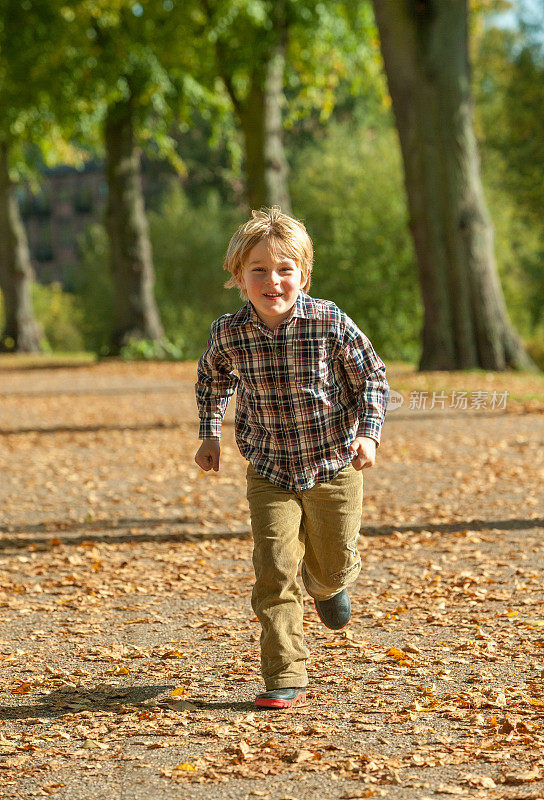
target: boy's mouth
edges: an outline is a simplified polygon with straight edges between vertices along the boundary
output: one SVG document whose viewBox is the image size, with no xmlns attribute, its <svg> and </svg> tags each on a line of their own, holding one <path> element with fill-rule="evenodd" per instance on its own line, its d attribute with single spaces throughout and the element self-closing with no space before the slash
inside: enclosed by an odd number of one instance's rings
<svg viewBox="0 0 544 800">
<path fill-rule="evenodd" d="M 280 293 L 265 293 L 264 296 L 267 297 L 274 298 L 278 298 L 282 296 L 282 294 Z"/>
</svg>

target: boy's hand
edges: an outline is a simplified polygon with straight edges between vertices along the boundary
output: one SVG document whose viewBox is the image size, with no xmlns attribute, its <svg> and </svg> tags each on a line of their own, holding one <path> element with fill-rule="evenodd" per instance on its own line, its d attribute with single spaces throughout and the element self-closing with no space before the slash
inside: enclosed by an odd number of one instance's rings
<svg viewBox="0 0 544 800">
<path fill-rule="evenodd" d="M 213 468 L 216 473 L 219 469 L 220 449 L 220 443 L 219 439 L 204 439 L 195 457 L 195 461 L 203 470 L 208 471 Z"/>
<path fill-rule="evenodd" d="M 376 442 L 372 439 L 368 437 L 357 437 L 350 446 L 349 450 L 355 454 L 352 463 L 353 467 L 357 470 L 361 470 L 373 466 L 375 462 L 376 454 Z"/>
</svg>

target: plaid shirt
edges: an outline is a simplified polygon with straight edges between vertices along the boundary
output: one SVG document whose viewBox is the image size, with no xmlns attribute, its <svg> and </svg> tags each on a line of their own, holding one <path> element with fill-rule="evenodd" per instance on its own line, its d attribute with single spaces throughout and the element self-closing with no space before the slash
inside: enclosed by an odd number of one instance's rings
<svg viewBox="0 0 544 800">
<path fill-rule="evenodd" d="M 379 443 L 389 392 L 384 365 L 367 338 L 347 315 L 331 301 L 315 299 L 300 291 L 291 316 L 272 331 L 260 320 L 250 301 L 233 315 L 227 313 L 212 324 L 207 349 L 199 360 L 196 396 L 200 419 L 200 438 L 220 438 L 222 420 L 230 398 L 237 388 L 235 435 L 240 452 L 264 478 L 281 487 L 302 490 L 331 479 L 355 457 L 348 449 L 356 436 L 367 436 Z"/>
</svg>

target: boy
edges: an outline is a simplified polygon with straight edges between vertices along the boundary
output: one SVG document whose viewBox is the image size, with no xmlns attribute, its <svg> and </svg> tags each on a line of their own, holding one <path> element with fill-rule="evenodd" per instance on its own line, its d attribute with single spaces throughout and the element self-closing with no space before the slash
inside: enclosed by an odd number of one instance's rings
<svg viewBox="0 0 544 800">
<path fill-rule="evenodd" d="M 336 631 L 349 623 L 351 609 L 347 586 L 355 581 L 361 568 L 357 545 L 362 513 L 362 469 L 373 466 L 389 396 L 384 366 L 368 339 L 335 303 L 308 296 L 314 251 L 304 225 L 274 208 L 252 211 L 252 217 L 232 236 L 223 267 L 232 274 L 225 287 L 237 287 L 248 302 L 238 312 L 220 317 L 212 325 L 207 350 L 199 360 L 196 393 L 202 443 L 194 459 L 203 470 L 219 469 L 221 424 L 229 399 L 237 388 L 235 435 L 240 452 L 247 460 L 247 490 L 254 543 L 253 560 L 256 577 L 251 604 L 261 624 L 261 667 L 266 689 L 254 702 L 260 707 L 283 708 L 301 704 L 306 698 L 308 652 L 303 639 L 303 601 L 296 575 L 300 562 L 303 582 L 324 625 Z"/>
</svg>

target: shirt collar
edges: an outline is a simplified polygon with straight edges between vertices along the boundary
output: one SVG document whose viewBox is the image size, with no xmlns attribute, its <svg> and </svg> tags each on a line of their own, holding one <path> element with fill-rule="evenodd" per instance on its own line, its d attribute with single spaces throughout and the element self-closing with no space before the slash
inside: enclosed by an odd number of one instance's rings
<svg viewBox="0 0 544 800">
<path fill-rule="evenodd" d="M 314 319 L 318 316 L 316 304 L 314 300 L 301 289 L 298 294 L 293 313 L 289 319 L 292 319 L 296 317 Z M 231 320 L 231 324 L 242 325 L 250 321 L 262 323 L 259 318 L 251 302 L 249 301 L 234 314 Z"/>
</svg>

